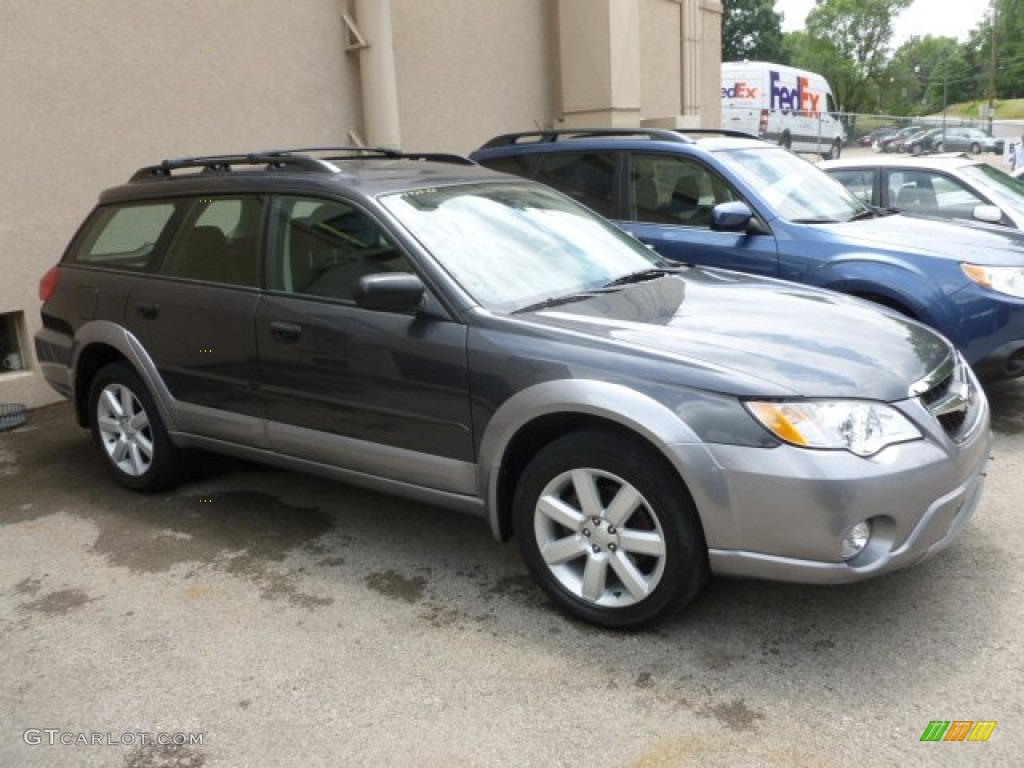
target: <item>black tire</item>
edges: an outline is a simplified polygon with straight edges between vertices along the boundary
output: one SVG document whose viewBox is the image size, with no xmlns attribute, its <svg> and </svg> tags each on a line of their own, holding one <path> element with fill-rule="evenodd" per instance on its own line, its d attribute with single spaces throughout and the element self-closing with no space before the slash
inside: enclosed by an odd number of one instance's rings
<svg viewBox="0 0 1024 768">
<path fill-rule="evenodd" d="M 823 159 L 828 160 L 840 159 L 842 146 L 840 139 L 835 139 L 828 152 L 822 155 Z"/>
<path fill-rule="evenodd" d="M 779 143 L 780 146 L 787 150 L 790 150 L 792 145 L 791 134 L 787 131 L 785 131 L 780 138 Z"/>
<path fill-rule="evenodd" d="M 513 498 L 516 534 L 523 560 L 544 591 L 566 613 L 593 624 L 613 629 L 635 629 L 650 625 L 694 599 L 708 575 L 707 548 L 696 509 L 682 481 L 657 451 L 640 440 L 603 430 L 586 429 L 565 436 L 543 448 L 525 468 Z M 619 511 L 611 501 L 630 501 Z"/>
<path fill-rule="evenodd" d="M 916 156 L 921 154 L 923 149 L 922 145 L 918 144 L 911 145 L 910 151 L 912 155 Z"/>
<path fill-rule="evenodd" d="M 94 441 L 110 472 L 119 483 L 136 491 L 151 492 L 163 489 L 177 480 L 181 464 L 179 449 L 170 442 L 155 402 L 141 379 L 129 363 L 120 361 L 108 365 L 99 371 L 91 384 L 88 401 L 90 426 Z"/>
<path fill-rule="evenodd" d="M 944 150 L 944 146 L 943 142 L 939 141 L 935 146 L 935 152 L 938 153 L 942 153 Z"/>
</svg>

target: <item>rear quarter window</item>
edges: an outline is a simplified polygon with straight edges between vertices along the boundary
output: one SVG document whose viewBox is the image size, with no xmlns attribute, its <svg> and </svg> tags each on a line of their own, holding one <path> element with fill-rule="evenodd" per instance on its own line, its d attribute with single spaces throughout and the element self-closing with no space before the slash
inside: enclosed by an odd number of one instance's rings
<svg viewBox="0 0 1024 768">
<path fill-rule="evenodd" d="M 121 269 L 144 270 L 149 269 L 154 260 L 158 244 L 165 232 L 175 211 L 175 204 L 168 202 L 121 206 L 109 206 L 98 209 L 91 218 L 80 240 L 76 245 L 69 257 L 69 262 Z"/>
</svg>

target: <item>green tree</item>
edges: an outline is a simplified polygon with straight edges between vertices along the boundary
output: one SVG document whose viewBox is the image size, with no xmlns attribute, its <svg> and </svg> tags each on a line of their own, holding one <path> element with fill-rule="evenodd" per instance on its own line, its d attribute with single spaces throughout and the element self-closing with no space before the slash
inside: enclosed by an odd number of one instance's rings
<svg viewBox="0 0 1024 768">
<path fill-rule="evenodd" d="M 887 49 L 891 39 L 893 20 L 898 13 L 910 5 L 913 0 L 822 0 L 807 16 L 805 34 L 786 42 L 794 55 L 793 64 L 822 73 L 829 81 L 836 99 L 844 111 L 871 111 L 877 107 L 880 96 L 879 89 L 888 65 Z"/>
<path fill-rule="evenodd" d="M 997 8 L 996 37 L 997 64 L 995 81 L 997 98 L 1024 98 L 1024 0 L 994 0 Z M 992 15 L 987 15 L 971 33 L 965 46 L 965 59 L 977 74 L 979 86 L 976 98 L 982 98 L 987 95 L 992 37 Z"/>
<path fill-rule="evenodd" d="M 722 61 L 760 60 L 786 64 L 788 60 L 782 41 L 783 37 L 781 29 L 782 16 L 774 10 L 773 0 L 723 0 L 722 45 Z"/>
<path fill-rule="evenodd" d="M 925 36 L 911 38 L 894 53 L 886 69 L 880 77 L 880 92 L 885 94 L 882 100 L 882 111 L 894 114 L 934 114 L 942 111 L 945 105 L 976 99 L 980 94 L 979 72 L 968 59 L 967 49 L 953 38 Z"/>
</svg>

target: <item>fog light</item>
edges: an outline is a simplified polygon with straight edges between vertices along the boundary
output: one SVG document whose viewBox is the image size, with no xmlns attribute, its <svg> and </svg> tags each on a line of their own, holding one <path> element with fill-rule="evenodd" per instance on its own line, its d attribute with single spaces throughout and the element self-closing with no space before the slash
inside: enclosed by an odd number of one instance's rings
<svg viewBox="0 0 1024 768">
<path fill-rule="evenodd" d="M 867 544 L 870 537 L 871 530 L 870 523 L 866 521 L 862 521 L 848 529 L 844 535 L 841 544 L 841 558 L 845 561 L 851 559 L 862 551 Z"/>
</svg>

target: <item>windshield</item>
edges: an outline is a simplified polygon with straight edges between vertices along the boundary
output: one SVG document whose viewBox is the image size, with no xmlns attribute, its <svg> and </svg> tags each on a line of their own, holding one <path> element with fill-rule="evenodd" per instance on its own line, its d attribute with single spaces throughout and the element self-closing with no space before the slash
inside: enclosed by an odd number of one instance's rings
<svg viewBox="0 0 1024 768">
<path fill-rule="evenodd" d="M 1024 212 L 1024 180 L 1015 178 L 985 163 L 980 163 L 975 165 L 966 165 L 959 169 L 962 176 L 969 181 L 977 186 L 991 197 L 994 203 L 1002 207 Z"/>
<path fill-rule="evenodd" d="M 717 156 L 737 176 L 745 181 L 765 202 L 777 216 L 795 223 L 827 223 L 846 222 L 870 209 L 844 187 L 812 164 L 781 148 L 767 147 L 766 148 L 720 151 Z"/>
<path fill-rule="evenodd" d="M 471 184 L 425 189 L 384 196 L 380 201 L 470 295 L 489 310 L 508 311 L 572 294 L 598 289 L 627 275 L 652 268 L 661 261 L 654 253 L 594 214 L 556 192 L 528 182 Z"/>
</svg>

